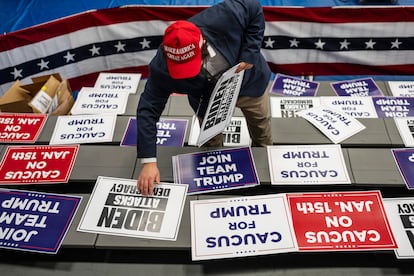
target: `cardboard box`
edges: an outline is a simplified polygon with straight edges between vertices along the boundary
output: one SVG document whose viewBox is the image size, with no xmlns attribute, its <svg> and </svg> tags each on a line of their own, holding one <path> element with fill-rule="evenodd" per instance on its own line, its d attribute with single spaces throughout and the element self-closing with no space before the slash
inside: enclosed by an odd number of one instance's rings
<svg viewBox="0 0 414 276">
<path fill-rule="evenodd" d="M 16 81 L 6 92 L 0 99 L 0 112 L 21 113 L 49 113 L 55 115 L 63 115 L 68 114 L 74 102 L 71 89 L 67 80 L 62 80 L 59 74 L 54 74 L 31 78 L 33 83 L 26 85 L 22 85 L 20 81 Z"/>
</svg>

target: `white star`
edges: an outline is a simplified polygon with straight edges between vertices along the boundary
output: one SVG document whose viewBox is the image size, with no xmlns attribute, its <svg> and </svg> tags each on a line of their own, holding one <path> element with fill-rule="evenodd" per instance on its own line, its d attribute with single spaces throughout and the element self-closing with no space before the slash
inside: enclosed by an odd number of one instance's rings
<svg viewBox="0 0 414 276">
<path fill-rule="evenodd" d="M 367 42 L 365 42 L 366 46 L 366 49 L 374 49 L 374 45 L 377 43 L 371 40 L 373 39 L 371 39 Z"/>
<path fill-rule="evenodd" d="M 299 42 L 296 38 L 292 40 L 289 40 L 290 44 L 290 47 L 298 47 Z"/>
<path fill-rule="evenodd" d="M 139 43 L 142 45 L 142 49 L 149 48 L 150 48 L 150 41 L 148 41 L 144 38 L 142 42 Z"/>
<path fill-rule="evenodd" d="M 121 52 L 121 51 L 125 52 L 125 48 L 126 44 L 121 43 L 121 41 L 118 41 L 117 45 L 113 46 L 116 47 L 117 51 L 117 52 Z"/>
<path fill-rule="evenodd" d="M 72 54 L 68 51 L 64 57 L 66 59 L 66 63 L 69 63 L 70 61 L 74 61 L 74 58 L 75 54 Z"/>
<path fill-rule="evenodd" d="M 14 77 L 14 79 L 16 79 L 20 77 L 21 78 L 23 77 L 22 74 L 21 75 L 23 69 L 18 70 L 15 66 L 13 73 L 12 71 L 11 73 Z"/>
<path fill-rule="evenodd" d="M 273 41 L 269 36 L 266 42 L 265 40 L 265 48 L 273 48 L 273 44 L 275 43 L 274 39 Z"/>
<path fill-rule="evenodd" d="M 344 41 L 340 42 L 340 50 L 344 49 L 348 49 L 348 47 L 351 43 L 349 42 L 345 39 Z"/>
<path fill-rule="evenodd" d="M 318 40 L 318 41 L 314 43 L 317 49 L 320 48 L 318 49 L 323 49 L 323 48 L 326 43 L 321 41 L 321 39 Z"/>
<path fill-rule="evenodd" d="M 100 47 L 96 47 L 94 44 L 93 47 L 90 49 L 88 50 L 91 51 L 92 56 L 96 55 L 94 54 L 99 55 L 99 53 Z"/>
<path fill-rule="evenodd" d="M 401 42 L 399 42 L 398 38 L 393 42 L 391 42 L 391 49 L 395 48 L 399 49 L 399 45 L 403 43 Z"/>
<path fill-rule="evenodd" d="M 40 63 L 37 63 L 37 64 L 40 68 L 40 70 L 46 69 L 50 69 L 49 68 L 48 66 L 49 62 L 48 60 L 47 62 L 42 59 L 41 59 Z"/>
</svg>

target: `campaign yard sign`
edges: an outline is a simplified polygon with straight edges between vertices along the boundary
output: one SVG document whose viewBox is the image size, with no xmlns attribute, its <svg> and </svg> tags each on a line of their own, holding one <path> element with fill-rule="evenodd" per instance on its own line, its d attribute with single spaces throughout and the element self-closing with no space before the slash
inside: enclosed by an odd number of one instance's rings
<svg viewBox="0 0 414 276">
<path fill-rule="evenodd" d="M 310 109 L 299 112 L 298 115 L 302 117 L 311 123 L 317 128 L 334 143 L 339 143 L 345 140 L 359 132 L 365 129 L 366 127 L 356 119 L 346 114 L 341 111 L 321 105 L 320 106 L 314 107 Z"/>
<path fill-rule="evenodd" d="M 43 128 L 47 118 L 48 114 L 40 114 L 18 113 L 0 113 L 0 143 L 35 143 L 39 135 Z"/>
<path fill-rule="evenodd" d="M 203 121 L 200 128 L 200 134 L 197 141 L 199 147 L 216 135 L 222 132 L 229 123 L 233 115 L 234 111 L 244 74 L 244 70 L 238 73 L 234 72 L 239 65 L 235 65 L 235 66 L 226 71 L 219 79 L 211 95 Z"/>
<path fill-rule="evenodd" d="M 406 147 L 414 147 L 414 117 L 395 117 L 394 120 L 400 135 Z"/>
<path fill-rule="evenodd" d="M 0 185 L 33 184 L 67 183 L 69 179 L 78 151 L 79 145 L 69 145 L 67 146 L 8 146 L 0 165 Z"/>
<path fill-rule="evenodd" d="M 117 114 L 124 114 L 126 109 L 127 102 L 129 94 L 124 92 L 115 91 L 109 90 L 100 90 L 96 88 L 92 87 L 82 87 L 78 94 L 77 98 L 71 110 L 71 115 L 94 114 L 102 114 L 106 113 Z"/>
<path fill-rule="evenodd" d="M 177 237 L 182 214 L 186 198 L 187 185 L 162 183 L 155 186 L 153 192 L 153 196 L 143 196 L 138 190 L 136 180 L 117 178 L 99 176 L 92 192 L 88 203 L 85 209 L 78 227 L 78 231 L 141 238 L 175 241 Z"/>
<path fill-rule="evenodd" d="M 404 148 L 402 149 L 391 149 L 393 156 L 398 168 L 401 175 L 408 189 L 414 189 L 414 151 L 413 147 L 408 149 Z"/>
<path fill-rule="evenodd" d="M 59 249 L 76 212 L 82 198 L 78 196 L 73 196 L 17 190 L 0 189 L 0 248 L 36 252 L 41 253 L 56 254 Z"/>
<path fill-rule="evenodd" d="M 292 146 L 285 145 L 281 146 L 268 146 L 267 150 L 270 170 L 271 184 L 276 185 L 292 185 L 315 184 L 350 184 L 350 180 L 343 155 L 340 145 L 312 145 Z"/>
<path fill-rule="evenodd" d="M 80 115 L 58 116 L 52 136 L 49 143 L 50 145 L 63 144 L 72 144 L 95 143 L 112 142 L 117 116 L 116 114 L 87 114 L 85 115 Z"/>
<path fill-rule="evenodd" d="M 299 251 L 353 251 L 376 250 L 392 250 L 398 248 L 387 218 L 381 195 L 379 191 L 368 191 L 366 192 L 337 192 L 315 193 L 297 193 L 287 194 L 287 198 L 290 208 L 296 239 L 298 245 Z"/>
<path fill-rule="evenodd" d="M 156 142 L 157 146 L 170 146 L 183 147 L 186 133 L 188 124 L 188 120 L 184 119 L 174 119 L 162 118 L 156 123 L 157 131 L 157 138 Z M 136 118 L 130 116 L 128 124 L 121 141 L 121 146 L 136 146 L 137 142 L 137 123 Z"/>
<path fill-rule="evenodd" d="M 241 197 L 223 198 L 203 200 L 194 200 L 190 202 L 191 230 L 192 260 L 201 260 L 240 257 L 281 253 L 297 251 L 297 247 L 286 201 L 284 193 L 277 195 L 265 195 L 246 197 Z"/>
<path fill-rule="evenodd" d="M 318 82 L 308 80 L 296 77 L 286 75 L 278 73 L 275 78 L 272 85 L 271 92 L 273 94 L 281 96 L 294 97 L 311 97 L 316 95 L 319 86 Z"/>
<path fill-rule="evenodd" d="M 98 77 L 94 85 L 95 88 L 102 91 L 109 91 L 122 92 L 130 94 L 135 94 L 137 91 L 139 82 L 141 78 L 141 73 L 113 73 L 101 72 Z"/>
<path fill-rule="evenodd" d="M 271 116 L 274 118 L 292 118 L 299 117 L 296 112 L 309 109 L 315 106 L 320 105 L 320 97 L 270 97 Z"/>
<path fill-rule="evenodd" d="M 383 96 L 382 92 L 373 79 L 374 78 L 362 78 L 358 79 L 341 81 L 331 83 L 331 86 L 338 96 L 373 96 L 371 97 L 379 96 Z"/>
<path fill-rule="evenodd" d="M 230 123 L 223 131 L 223 147 L 236 147 L 251 146 L 251 140 L 250 135 L 248 131 L 247 124 L 245 117 L 232 117 Z M 188 140 L 188 145 L 196 145 L 198 137 L 200 133 L 200 127 L 198 119 L 195 115 L 192 118 L 190 133 Z"/>
<path fill-rule="evenodd" d="M 414 259 L 414 198 L 404 197 L 406 198 L 384 198 L 383 201 L 387 214 L 394 236 L 397 242 L 398 248 L 394 251 L 397 258 L 400 259 Z"/>
<path fill-rule="evenodd" d="M 248 187 L 259 185 L 259 181 L 250 147 L 236 148 L 176 155 L 172 157 L 174 178 L 176 183 L 184 183 L 189 185 L 188 190 L 188 194 L 194 194 Z"/>
<path fill-rule="evenodd" d="M 378 116 L 378 118 L 384 118 L 405 117 L 414 117 L 414 97 L 376 97 L 372 99 Z"/>
<path fill-rule="evenodd" d="M 378 116 L 373 103 L 372 97 L 339 97 L 341 96 L 335 97 L 320 97 L 320 101 L 321 105 L 326 106 L 333 109 L 339 110 L 344 113 L 354 118 L 378 118 Z"/>
<path fill-rule="evenodd" d="M 391 91 L 393 96 L 398 97 L 414 97 L 414 81 L 388 81 L 388 85 Z"/>
</svg>

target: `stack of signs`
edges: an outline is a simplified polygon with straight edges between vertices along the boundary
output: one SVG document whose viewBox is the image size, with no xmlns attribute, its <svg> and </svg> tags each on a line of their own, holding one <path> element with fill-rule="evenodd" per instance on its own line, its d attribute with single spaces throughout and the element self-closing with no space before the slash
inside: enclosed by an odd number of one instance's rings
<svg viewBox="0 0 414 276">
<path fill-rule="evenodd" d="M 40 114 L 18 113 L 0 113 L 0 143 L 35 143 L 40 133 L 44 126 L 47 116 L 46 114 Z"/>
<path fill-rule="evenodd" d="M 374 97 L 373 101 L 377 114 L 379 118 L 384 118 L 405 117 L 414 117 L 414 97 Z"/>
<path fill-rule="evenodd" d="M 228 147 L 234 147 L 251 146 L 251 139 L 248 131 L 247 124 L 245 117 L 232 117 L 230 123 L 223 131 L 223 146 Z M 196 145 L 198 137 L 200 133 L 200 127 L 198 118 L 194 115 L 192 119 L 191 129 L 188 140 L 188 145 Z"/>
<path fill-rule="evenodd" d="M 321 193 L 287 194 L 287 198 L 291 213 L 294 230 L 299 251 L 334 251 L 385 250 L 396 249 L 397 245 L 392 232 L 383 204 L 380 191 L 372 191 L 370 192 L 335 192 Z"/>
<path fill-rule="evenodd" d="M 0 247 L 10 249 L 53 254 L 57 253 L 65 236 L 80 203 L 81 197 L 53 194 L 16 190 L 0 189 L 0 210 L 1 216 L 0 227 L 1 231 L 0 240 Z"/>
<path fill-rule="evenodd" d="M 182 147 L 184 144 L 185 137 L 187 129 L 188 120 L 184 119 L 174 119 L 162 118 L 156 123 L 157 131 L 157 140 L 156 142 L 157 146 L 171 146 Z M 130 117 L 126 130 L 124 133 L 120 146 L 136 146 L 137 142 L 137 123 L 136 118 Z"/>
<path fill-rule="evenodd" d="M 350 180 L 340 145 L 305 145 L 301 146 L 269 146 L 267 148 L 271 181 L 272 185 L 287 185 L 322 184 L 350 184 Z"/>
<path fill-rule="evenodd" d="M 320 99 L 316 97 L 270 97 L 271 114 L 273 118 L 290 118 L 299 117 L 298 112 L 309 109 L 315 106 L 320 105 Z"/>
<path fill-rule="evenodd" d="M 138 190 L 136 180 L 105 177 L 99 176 L 97 180 L 88 203 L 85 209 L 78 227 L 78 231 L 132 237 L 175 241 L 177 237 L 185 200 L 187 189 L 187 185 L 162 183 L 154 187 L 153 196 L 143 196 Z"/>
<path fill-rule="evenodd" d="M 389 81 L 388 84 L 392 93 L 393 96 L 398 97 L 414 97 L 414 81 Z"/>
<path fill-rule="evenodd" d="M 127 102 L 129 94 L 124 92 L 108 90 L 98 90 L 97 88 L 87 87 L 82 87 L 78 94 L 77 98 L 71 110 L 71 114 L 75 115 L 88 114 L 101 114 L 105 113 L 118 114 L 124 114 L 126 109 Z"/>
<path fill-rule="evenodd" d="M 203 121 L 200 128 L 200 134 L 197 141 L 197 145 L 201 146 L 213 137 L 222 132 L 229 124 L 234 112 L 234 110 L 238 97 L 244 74 L 244 70 L 238 73 L 235 72 L 238 65 L 235 66 L 226 71 L 219 79 L 211 95 Z"/>
<path fill-rule="evenodd" d="M 277 74 L 272 85 L 271 93 L 281 96 L 293 97 L 311 97 L 316 95 L 319 86 L 318 82 L 302 79 L 297 77 L 289 76 L 281 74 Z"/>
<path fill-rule="evenodd" d="M 383 200 L 385 208 L 386 208 L 387 216 L 391 224 L 392 230 L 398 245 L 398 249 L 395 250 L 395 255 L 400 259 L 410 259 L 414 258 L 414 198 L 384 198 Z"/>
<path fill-rule="evenodd" d="M 67 146 L 9 146 L 4 155 L 0 165 L 0 185 L 31 184 L 67 183 L 69 179 L 78 151 L 79 145 L 69 145 Z"/>
<path fill-rule="evenodd" d="M 116 121 L 116 114 L 107 114 L 97 115 L 91 114 L 89 115 L 80 115 L 58 116 L 52 136 L 49 143 L 50 145 L 61 144 L 71 144 L 94 143 L 112 142 Z"/>
<path fill-rule="evenodd" d="M 410 148 L 411 149 L 407 149 L 403 148 L 405 149 L 391 149 L 393 156 L 398 168 L 401 175 L 408 189 L 414 189 L 414 149 Z"/>
<path fill-rule="evenodd" d="M 129 94 L 135 94 L 137 91 L 139 82 L 141 78 L 141 74 L 137 73 L 100 73 L 95 83 L 94 87 L 101 91 L 112 91 L 121 92 Z"/>
<path fill-rule="evenodd" d="M 260 185 L 250 147 L 243 148 L 239 148 L 200 152 L 196 153 L 184 154 L 173 156 L 173 167 L 174 179 L 176 183 L 184 183 L 189 185 L 188 194 L 194 194 L 248 187 Z"/>
<path fill-rule="evenodd" d="M 365 129 L 365 126 L 361 124 L 358 120 L 338 110 L 334 109 L 321 105 L 320 106 L 314 107 L 310 109 L 299 112 L 298 115 L 309 121 L 334 143 L 339 143 L 347 139 L 357 133 Z"/>
<path fill-rule="evenodd" d="M 374 97 L 379 96 L 383 96 L 383 93 L 372 78 L 360 78 L 362 79 L 357 79 L 345 81 L 341 81 L 330 84 L 338 96 L 369 96 Z"/>
<path fill-rule="evenodd" d="M 406 147 L 414 147 L 414 117 L 395 117 L 394 120 L 400 135 Z"/>
<path fill-rule="evenodd" d="M 260 196 L 226 198 L 190 201 L 192 258 L 194 260 L 200 260 L 239 257 L 290 252 L 297 251 L 292 225 L 284 195 L 262 195 Z"/>
</svg>

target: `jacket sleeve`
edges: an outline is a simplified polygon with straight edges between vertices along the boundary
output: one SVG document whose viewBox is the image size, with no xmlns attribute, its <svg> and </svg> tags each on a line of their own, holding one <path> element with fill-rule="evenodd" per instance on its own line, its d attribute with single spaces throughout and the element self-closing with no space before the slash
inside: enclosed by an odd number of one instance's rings
<svg viewBox="0 0 414 276">
<path fill-rule="evenodd" d="M 254 64 L 260 54 L 264 34 L 265 26 L 265 21 L 262 7 L 259 1 L 255 0 L 232 0 L 227 2 L 231 3 L 228 5 L 238 5 L 238 13 L 235 14 L 239 16 L 240 23 L 244 26 L 244 30 L 242 39 L 241 44 L 241 50 L 240 54 L 239 61 L 242 61 Z"/>
<path fill-rule="evenodd" d="M 156 157 L 156 141 L 157 129 L 156 124 L 159 120 L 169 96 L 169 93 L 163 92 L 161 87 L 157 86 L 154 80 L 150 77 L 147 81 L 144 91 L 141 95 L 138 103 L 136 120 L 137 124 L 137 158 L 147 158 Z"/>
</svg>

